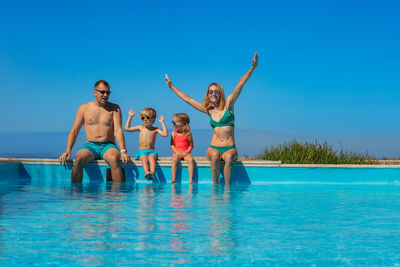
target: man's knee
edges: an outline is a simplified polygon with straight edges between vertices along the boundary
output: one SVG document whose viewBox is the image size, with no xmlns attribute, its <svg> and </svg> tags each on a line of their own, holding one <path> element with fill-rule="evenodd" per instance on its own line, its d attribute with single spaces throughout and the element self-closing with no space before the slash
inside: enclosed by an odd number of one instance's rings
<svg viewBox="0 0 400 267">
<path fill-rule="evenodd" d="M 120 164 L 120 154 L 118 153 L 109 153 L 106 158 L 105 156 L 104 158 L 110 166 L 119 166 Z"/>
<path fill-rule="evenodd" d="M 74 162 L 74 166 L 77 167 L 82 167 L 88 162 L 93 159 L 94 159 L 94 157 L 93 153 L 89 150 L 85 149 L 82 149 L 77 152 L 76 157 Z"/>
<path fill-rule="evenodd" d="M 83 167 L 87 161 L 86 157 L 83 157 L 77 154 L 74 162 L 74 166 L 77 167 Z"/>
</svg>

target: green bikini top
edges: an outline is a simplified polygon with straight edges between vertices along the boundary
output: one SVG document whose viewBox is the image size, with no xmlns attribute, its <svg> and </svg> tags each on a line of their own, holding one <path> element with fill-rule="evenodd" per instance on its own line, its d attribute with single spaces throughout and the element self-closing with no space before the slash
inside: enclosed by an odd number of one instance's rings
<svg viewBox="0 0 400 267">
<path fill-rule="evenodd" d="M 210 124 L 212 128 L 225 126 L 229 126 L 234 127 L 234 114 L 231 113 L 227 107 L 226 106 L 226 110 L 224 114 L 218 122 L 212 119 L 212 111 L 210 111 Z"/>
</svg>

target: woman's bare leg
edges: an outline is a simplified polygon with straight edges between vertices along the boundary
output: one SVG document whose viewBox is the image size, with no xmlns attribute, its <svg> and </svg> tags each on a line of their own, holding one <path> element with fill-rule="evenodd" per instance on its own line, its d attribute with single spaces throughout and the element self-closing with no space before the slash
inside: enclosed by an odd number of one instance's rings
<svg viewBox="0 0 400 267">
<path fill-rule="evenodd" d="M 236 148 L 232 148 L 223 154 L 222 157 L 225 163 L 224 170 L 225 185 L 227 185 L 231 184 L 232 180 L 233 173 L 234 163 L 237 159 L 238 158 L 238 154 Z"/>
<path fill-rule="evenodd" d="M 210 162 L 210 166 L 213 183 L 215 185 L 219 184 L 220 168 L 220 153 L 216 150 L 210 147 L 209 147 L 207 151 L 207 158 Z"/>
</svg>

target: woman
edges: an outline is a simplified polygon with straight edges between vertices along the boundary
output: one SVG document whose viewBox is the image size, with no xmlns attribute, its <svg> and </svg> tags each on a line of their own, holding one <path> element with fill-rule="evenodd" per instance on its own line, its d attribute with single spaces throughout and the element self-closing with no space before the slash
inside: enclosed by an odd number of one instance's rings
<svg viewBox="0 0 400 267">
<path fill-rule="evenodd" d="M 194 100 L 186 94 L 176 88 L 171 82 L 167 74 L 165 76 L 168 87 L 172 89 L 177 95 L 179 97 L 196 109 L 210 116 L 210 123 L 213 129 L 213 137 L 211 141 L 210 146 L 207 151 L 207 159 L 210 160 L 210 165 L 213 182 L 213 184 L 219 184 L 220 163 L 220 159 L 225 160 L 224 172 L 225 184 L 230 184 L 231 182 L 233 171 L 232 172 L 234 161 L 237 159 L 238 155 L 235 145 L 234 134 L 234 105 L 241 92 L 243 87 L 252 74 L 258 63 L 258 55 L 255 53 L 251 67 L 247 73 L 241 78 L 233 92 L 226 99 L 225 97 L 223 89 L 221 85 L 217 83 L 213 83 L 208 86 L 207 92 L 204 100 L 202 104 Z"/>
</svg>

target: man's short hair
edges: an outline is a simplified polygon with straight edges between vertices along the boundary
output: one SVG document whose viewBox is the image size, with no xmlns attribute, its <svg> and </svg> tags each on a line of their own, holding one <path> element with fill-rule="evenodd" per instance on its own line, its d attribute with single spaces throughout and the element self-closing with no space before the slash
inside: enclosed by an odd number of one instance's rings
<svg viewBox="0 0 400 267">
<path fill-rule="evenodd" d="M 94 89 L 97 89 L 100 83 L 101 84 L 102 84 L 109 89 L 110 89 L 110 87 L 107 81 L 103 80 L 100 80 L 96 82 L 94 87 L 96 88 Z"/>
</svg>

